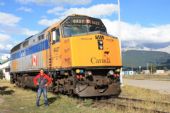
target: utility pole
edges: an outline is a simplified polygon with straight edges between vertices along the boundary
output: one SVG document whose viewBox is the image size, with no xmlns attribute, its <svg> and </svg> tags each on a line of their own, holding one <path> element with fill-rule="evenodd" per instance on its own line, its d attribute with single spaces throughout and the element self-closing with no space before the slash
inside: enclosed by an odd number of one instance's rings
<svg viewBox="0 0 170 113">
<path fill-rule="evenodd" d="M 149 66 L 148 68 L 149 64 L 148 62 L 147 65 L 147 70 L 149 70 Z"/>
<path fill-rule="evenodd" d="M 118 20 L 120 23 L 120 0 L 118 0 Z"/>
<path fill-rule="evenodd" d="M 152 76 L 153 69 L 153 65 L 151 63 L 151 74 Z"/>
<path fill-rule="evenodd" d="M 118 0 L 118 37 L 120 40 L 120 42 L 119 45 L 121 49 L 121 25 L 120 12 L 120 0 Z M 122 52 L 120 48 L 120 57 L 122 57 Z"/>
<path fill-rule="evenodd" d="M 122 59 L 122 55 L 121 44 L 121 37 L 120 39 L 121 35 L 121 27 L 120 23 L 121 25 L 120 14 L 120 0 L 116 1 L 118 2 L 118 37 L 120 40 L 119 47 L 120 45 L 120 56 Z M 120 74 L 120 81 L 122 87 L 123 85 L 123 78 L 121 72 Z M 122 69 L 121 67 L 121 71 L 122 73 Z"/>
</svg>

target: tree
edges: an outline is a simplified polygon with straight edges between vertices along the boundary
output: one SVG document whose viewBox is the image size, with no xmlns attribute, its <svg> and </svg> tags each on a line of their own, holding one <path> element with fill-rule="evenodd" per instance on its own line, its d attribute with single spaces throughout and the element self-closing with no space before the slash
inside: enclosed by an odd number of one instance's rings
<svg viewBox="0 0 170 113">
<path fill-rule="evenodd" d="M 149 67 L 150 73 L 152 74 L 156 72 L 156 65 L 154 64 L 150 64 Z"/>
<path fill-rule="evenodd" d="M 0 79 L 3 79 L 3 72 L 4 71 L 0 70 Z"/>
</svg>

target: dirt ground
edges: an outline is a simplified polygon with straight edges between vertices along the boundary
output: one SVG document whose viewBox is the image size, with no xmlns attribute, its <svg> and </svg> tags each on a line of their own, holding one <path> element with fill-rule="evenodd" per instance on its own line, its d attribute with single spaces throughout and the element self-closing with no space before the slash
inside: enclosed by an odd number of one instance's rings
<svg viewBox="0 0 170 113">
<path fill-rule="evenodd" d="M 122 82 L 126 85 L 128 85 L 138 87 L 144 88 L 148 89 L 155 90 L 159 91 L 160 93 L 169 94 L 170 94 L 170 81 L 161 81 L 147 80 L 135 80 L 127 79 L 123 79 L 124 82 Z"/>
<path fill-rule="evenodd" d="M 1 105 L 4 101 L 1 97 L 0 99 L 0 103 Z"/>
</svg>

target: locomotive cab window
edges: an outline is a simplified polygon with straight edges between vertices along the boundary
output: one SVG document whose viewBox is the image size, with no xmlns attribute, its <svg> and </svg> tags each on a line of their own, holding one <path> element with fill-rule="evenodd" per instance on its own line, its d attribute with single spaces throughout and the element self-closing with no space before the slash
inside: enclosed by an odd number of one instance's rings
<svg viewBox="0 0 170 113">
<path fill-rule="evenodd" d="M 63 33 L 63 37 L 69 37 L 78 35 L 82 35 L 94 32 L 98 32 L 107 33 L 106 27 L 105 27 L 103 23 L 100 19 L 85 17 L 70 17 L 64 21 L 62 25 Z"/>
<path fill-rule="evenodd" d="M 52 32 L 52 43 L 55 44 L 57 42 L 59 42 L 60 36 L 60 34 L 59 29 L 54 29 Z"/>
<path fill-rule="evenodd" d="M 46 36 L 49 41 L 49 44 L 51 40 L 51 36 L 49 31 L 48 34 Z"/>
<path fill-rule="evenodd" d="M 69 26 L 65 26 L 64 29 L 64 37 L 68 37 L 76 35 L 83 34 L 88 32 L 88 26 L 86 25 L 73 25 L 75 26 L 71 25 Z"/>
</svg>

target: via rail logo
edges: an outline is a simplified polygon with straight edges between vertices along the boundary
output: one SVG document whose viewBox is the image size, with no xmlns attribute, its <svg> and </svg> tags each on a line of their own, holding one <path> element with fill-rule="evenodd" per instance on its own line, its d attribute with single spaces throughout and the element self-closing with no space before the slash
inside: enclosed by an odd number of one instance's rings
<svg viewBox="0 0 170 113">
<path fill-rule="evenodd" d="M 33 66 L 37 66 L 38 62 L 37 57 L 36 55 L 32 55 L 32 64 Z"/>
</svg>

